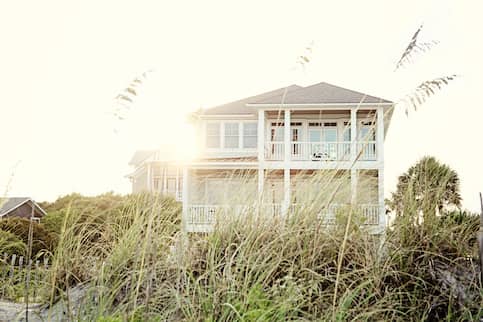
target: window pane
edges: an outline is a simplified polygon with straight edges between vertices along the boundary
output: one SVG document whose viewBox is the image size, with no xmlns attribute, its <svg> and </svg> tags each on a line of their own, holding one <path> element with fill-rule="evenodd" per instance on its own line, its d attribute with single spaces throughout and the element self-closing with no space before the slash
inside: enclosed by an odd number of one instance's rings
<svg viewBox="0 0 483 322">
<path fill-rule="evenodd" d="M 225 139 L 225 148 L 238 148 L 238 136 L 234 137 L 235 136 L 226 136 Z"/>
<path fill-rule="evenodd" d="M 337 140 L 337 129 L 335 128 L 325 128 L 324 131 L 324 141 L 327 142 L 336 142 Z"/>
<path fill-rule="evenodd" d="M 257 123 L 244 123 L 243 127 L 244 135 L 257 135 Z"/>
<path fill-rule="evenodd" d="M 237 123 L 225 123 L 225 148 L 238 148 L 239 146 L 239 131 L 238 133 L 239 124 Z"/>
<path fill-rule="evenodd" d="M 277 128 L 272 128 L 271 133 L 271 137 L 272 141 L 276 142 L 280 142 L 283 141 L 283 127 L 275 127 Z"/>
<path fill-rule="evenodd" d="M 244 148 L 256 148 L 257 146 L 257 139 L 256 135 L 254 138 L 253 136 L 247 137 L 245 135 L 244 140 Z"/>
<path fill-rule="evenodd" d="M 238 137 L 238 123 L 226 123 L 225 126 L 225 135 L 237 135 Z"/>
<path fill-rule="evenodd" d="M 312 129 L 310 130 L 309 131 L 309 141 L 312 142 L 320 142 L 321 140 L 321 132 L 320 130 L 316 130 Z"/>
<path fill-rule="evenodd" d="M 243 143 L 243 147 L 246 148 L 256 148 L 257 146 L 257 123 L 244 123 L 243 126 L 243 136 L 244 134 Z"/>
</svg>

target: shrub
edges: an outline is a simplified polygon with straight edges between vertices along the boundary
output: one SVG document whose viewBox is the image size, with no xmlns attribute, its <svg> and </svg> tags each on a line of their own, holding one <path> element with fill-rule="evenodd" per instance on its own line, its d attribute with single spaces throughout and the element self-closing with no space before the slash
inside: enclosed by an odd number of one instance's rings
<svg viewBox="0 0 483 322">
<path fill-rule="evenodd" d="M 52 252 L 56 244 L 56 237 L 45 229 L 43 225 L 38 223 L 33 222 L 32 228 L 33 226 L 32 255 L 33 257 L 45 251 Z M 12 217 L 0 220 L 0 230 L 6 231 L 11 233 L 18 237 L 26 245 L 28 245 L 29 230 L 30 222 L 28 219 L 16 217 Z"/>
<path fill-rule="evenodd" d="M 6 253 L 10 255 L 14 254 L 21 255 L 25 255 L 27 247 L 25 243 L 19 238 L 14 234 L 8 231 L 0 230 L 0 255 Z"/>
</svg>

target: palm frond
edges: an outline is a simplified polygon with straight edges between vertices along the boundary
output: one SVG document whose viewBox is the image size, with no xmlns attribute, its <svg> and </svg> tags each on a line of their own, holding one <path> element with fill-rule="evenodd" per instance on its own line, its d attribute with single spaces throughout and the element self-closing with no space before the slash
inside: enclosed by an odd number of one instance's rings
<svg viewBox="0 0 483 322">
<path fill-rule="evenodd" d="M 451 81 L 455 80 L 459 75 L 454 74 L 450 75 L 436 78 L 432 80 L 422 82 L 412 93 L 408 94 L 402 99 L 397 103 L 405 106 L 405 112 L 408 116 L 410 106 L 416 111 L 418 107 L 425 103 L 431 96 L 433 96 L 444 87 L 448 85 Z"/>
</svg>

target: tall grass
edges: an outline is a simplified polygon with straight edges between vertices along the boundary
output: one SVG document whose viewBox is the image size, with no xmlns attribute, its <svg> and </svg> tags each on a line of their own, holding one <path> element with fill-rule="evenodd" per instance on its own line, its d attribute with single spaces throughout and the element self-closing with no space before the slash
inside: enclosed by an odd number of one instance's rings
<svg viewBox="0 0 483 322">
<path fill-rule="evenodd" d="M 136 197 L 117 215 L 100 222 L 95 216 L 86 221 L 73 212 L 66 217 L 57 250 L 54 255 L 52 275 L 52 300 L 59 295 L 68 296 L 70 287 L 83 283 L 88 295 L 71 302 L 69 312 L 71 319 L 84 320 L 229 321 L 263 321 L 308 320 L 353 321 L 393 320 L 406 321 L 427 319 L 472 320 L 482 315 L 482 297 L 477 271 L 475 234 L 478 229 L 478 220 L 466 215 L 435 217 L 432 225 L 419 226 L 404 219 L 398 219 L 384 237 L 369 234 L 349 217 L 350 208 L 339 214 L 338 225 L 327 227 L 322 225 L 316 207 L 303 209 L 286 219 L 258 215 L 228 218 L 211 234 L 189 234 L 183 244 L 179 234 L 180 206 L 171 200 L 144 195 Z"/>
</svg>

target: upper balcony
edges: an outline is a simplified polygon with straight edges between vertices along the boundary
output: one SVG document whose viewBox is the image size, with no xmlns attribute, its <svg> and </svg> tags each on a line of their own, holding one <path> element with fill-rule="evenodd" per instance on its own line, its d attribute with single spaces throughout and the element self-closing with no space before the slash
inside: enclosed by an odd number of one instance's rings
<svg viewBox="0 0 483 322">
<path fill-rule="evenodd" d="M 290 144 L 290 161 L 324 161 L 328 162 L 333 161 L 350 161 L 352 145 L 350 141 L 336 142 L 296 142 L 292 141 Z M 366 142 L 357 142 L 355 146 L 356 150 L 357 159 L 361 161 L 377 161 L 377 146 L 375 141 L 368 141 Z M 264 159 L 267 161 L 283 161 L 285 156 L 285 149 L 284 142 L 267 142 L 265 145 Z"/>
<path fill-rule="evenodd" d="M 265 168 L 280 168 L 287 167 L 287 161 L 292 165 L 288 167 L 303 168 L 321 168 L 330 167 L 350 168 L 355 163 L 362 168 L 375 168 L 380 166 L 383 159 L 383 145 L 385 128 L 383 110 L 375 108 L 362 110 L 355 108 L 349 108 L 306 110 L 298 109 L 294 110 L 288 109 L 282 110 L 258 110 L 258 119 L 222 119 L 206 120 L 201 123 L 200 132 L 202 151 L 201 159 L 224 163 L 235 162 L 249 162 L 251 167 L 258 167 L 256 163 L 263 163 Z"/>
</svg>

